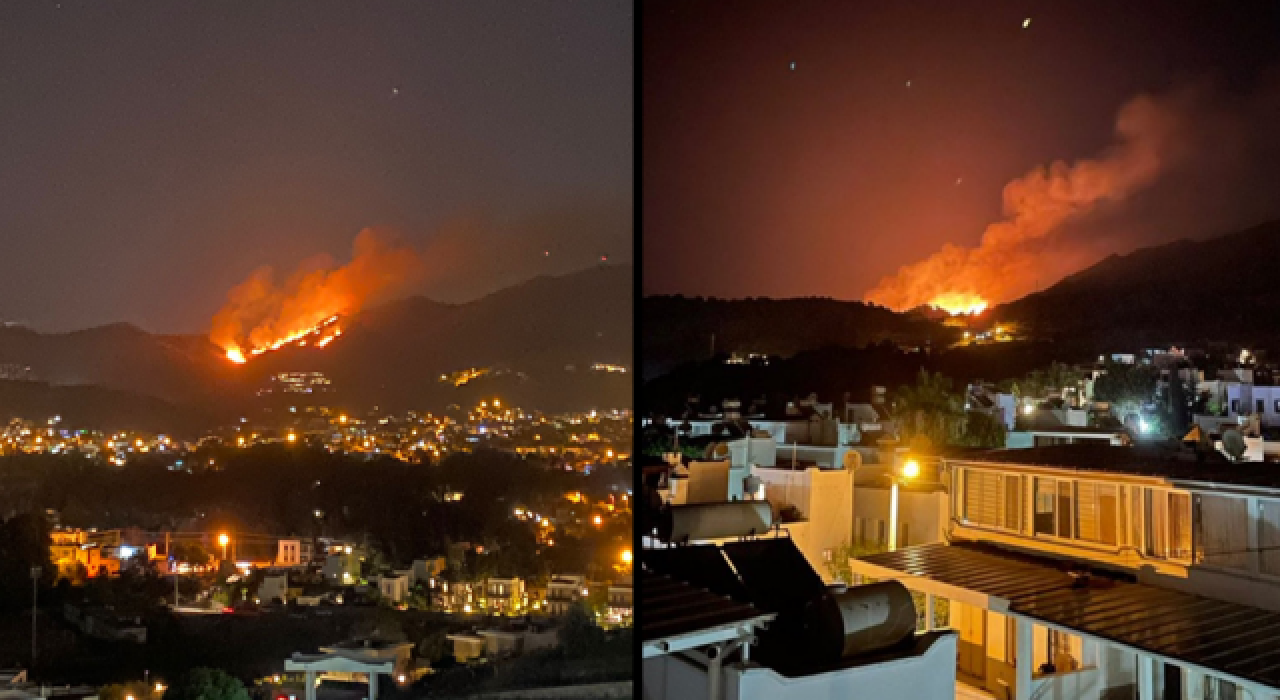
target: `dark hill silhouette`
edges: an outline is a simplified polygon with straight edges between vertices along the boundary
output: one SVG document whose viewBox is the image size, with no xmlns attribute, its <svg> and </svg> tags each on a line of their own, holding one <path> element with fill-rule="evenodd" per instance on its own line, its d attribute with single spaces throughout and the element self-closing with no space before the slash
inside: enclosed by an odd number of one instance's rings
<svg viewBox="0 0 1280 700">
<path fill-rule="evenodd" d="M 723 354 L 755 352 L 787 357 L 805 351 L 828 347 L 858 347 L 886 340 L 913 345 L 941 341 L 954 335 L 950 330 L 917 315 L 895 313 L 885 308 L 863 303 L 822 298 L 773 299 L 755 298 L 728 300 L 678 296 L 646 296 L 642 306 L 642 370 L 646 379 L 662 375 L 679 365 L 709 358 L 713 354 Z"/>
<path fill-rule="evenodd" d="M 1032 332 L 1068 346 L 1097 351 L 1174 343 L 1196 345 L 1213 340 L 1274 347 L 1280 344 L 1280 288 L 1274 268 L 1280 257 L 1280 220 L 1231 234 L 1197 241 L 1183 240 L 1109 257 L 1044 290 L 992 309 L 995 318 L 1024 322 Z"/>
<path fill-rule="evenodd" d="M 586 369 L 594 361 L 632 366 L 632 270 L 625 266 L 601 266 L 558 277 L 539 277 L 465 304 L 444 304 L 415 296 L 374 307 L 343 321 L 344 335 L 325 349 L 289 347 L 251 360 L 245 365 L 232 365 L 205 336 L 152 334 L 126 323 L 111 324 L 69 333 L 40 333 L 23 327 L 0 327 L 0 364 L 29 365 L 38 379 L 53 386 L 91 386 L 114 392 L 110 405 L 123 406 L 134 395 L 139 410 L 177 410 L 228 418 L 244 413 L 256 390 L 274 373 L 285 371 L 323 371 L 332 378 L 343 407 L 430 408 L 466 401 L 481 385 L 529 408 L 552 410 L 595 407 L 628 407 L 631 402 L 631 375 L 607 375 Z M 33 385 L 15 393 L 5 410 L 28 417 L 39 417 L 38 411 L 56 411 L 69 394 L 36 390 Z M 460 390 L 439 381 L 440 374 L 467 367 L 500 366 L 510 368 L 510 374 Z"/>
</svg>

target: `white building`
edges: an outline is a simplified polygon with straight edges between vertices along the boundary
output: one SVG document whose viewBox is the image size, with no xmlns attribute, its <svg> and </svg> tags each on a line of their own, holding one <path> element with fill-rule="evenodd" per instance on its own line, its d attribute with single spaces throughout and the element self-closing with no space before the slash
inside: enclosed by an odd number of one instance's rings
<svg viewBox="0 0 1280 700">
<path fill-rule="evenodd" d="M 955 666 L 956 634 L 948 630 L 916 630 L 917 613 L 908 594 L 899 587 L 896 599 L 870 594 L 870 589 L 829 592 L 786 537 L 644 551 L 640 629 L 644 696 L 648 700 L 683 700 L 688 697 L 721 700 L 788 700 L 792 698 L 910 698 L 949 699 L 956 697 Z M 827 608 L 814 602 L 856 601 L 843 607 Z"/>
<path fill-rule="evenodd" d="M 289 597 L 288 593 L 289 585 L 287 571 L 265 573 L 255 595 L 261 603 L 287 602 Z"/>
<path fill-rule="evenodd" d="M 407 598 L 410 584 L 409 570 L 398 570 L 381 575 L 378 580 L 379 593 L 383 599 L 396 603 L 401 603 Z"/>
<path fill-rule="evenodd" d="M 485 581 L 485 597 L 490 608 L 496 611 L 505 613 L 514 611 L 522 607 L 525 602 L 525 584 L 522 579 L 515 577 L 491 577 Z"/>
<path fill-rule="evenodd" d="M 1220 459 L 1126 447 L 1074 445 L 993 451 L 942 460 L 951 485 L 945 542 L 852 559 L 854 573 L 874 579 L 895 579 L 924 596 L 929 609 L 945 609 L 959 637 L 958 678 L 964 684 L 1014 699 L 1143 697 L 1273 699 L 1280 693 L 1280 558 L 1280 473 L 1265 465 L 1230 464 Z"/>
<path fill-rule="evenodd" d="M 275 565 L 282 567 L 299 567 L 308 564 L 311 558 L 311 542 L 298 539 L 280 539 L 278 543 L 278 550 Z"/>
<path fill-rule="evenodd" d="M 326 580 L 334 585 L 350 585 L 358 582 L 360 577 L 361 563 L 359 553 L 350 545 L 334 545 L 326 557 L 323 569 L 323 574 Z"/>
<path fill-rule="evenodd" d="M 588 594 L 587 585 L 585 576 L 561 574 L 550 577 L 547 588 L 547 612 L 552 615 L 564 615 L 578 601 L 586 598 Z"/>
</svg>

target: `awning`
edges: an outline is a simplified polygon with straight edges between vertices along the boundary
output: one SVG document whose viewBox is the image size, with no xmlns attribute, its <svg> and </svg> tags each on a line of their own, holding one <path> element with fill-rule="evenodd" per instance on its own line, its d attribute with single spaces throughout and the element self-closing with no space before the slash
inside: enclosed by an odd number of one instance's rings
<svg viewBox="0 0 1280 700">
<path fill-rule="evenodd" d="M 641 582 L 641 599 L 639 609 L 642 613 L 641 630 L 643 657 L 647 658 L 751 636 L 755 628 L 773 619 L 776 615 L 763 612 L 751 605 L 738 602 L 673 579 L 669 576 L 644 572 Z"/>
<path fill-rule="evenodd" d="M 855 569 L 876 576 L 897 575 L 982 594 L 991 598 L 991 607 L 1169 659 L 1195 665 L 1224 676 L 1243 679 L 1275 689 L 1280 689 L 1280 613 L 1245 605 L 1226 602 L 1154 586 L 1094 576 L 1085 582 L 1045 561 L 995 552 L 990 549 L 962 545 L 930 544 L 855 559 Z"/>
</svg>

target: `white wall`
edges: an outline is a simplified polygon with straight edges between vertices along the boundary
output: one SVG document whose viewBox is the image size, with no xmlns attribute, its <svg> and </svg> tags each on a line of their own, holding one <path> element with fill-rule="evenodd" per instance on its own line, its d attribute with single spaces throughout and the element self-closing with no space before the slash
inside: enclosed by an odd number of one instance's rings
<svg viewBox="0 0 1280 700">
<path fill-rule="evenodd" d="M 932 543 L 941 541 L 947 517 L 947 493 L 941 490 L 927 492 L 899 489 L 899 522 L 907 525 L 907 540 L 905 545 L 899 540 L 899 546 L 908 546 Z M 855 486 L 853 514 L 855 538 L 857 519 L 864 520 L 868 540 L 875 540 L 878 520 L 888 523 L 890 514 L 890 489 L 886 487 L 861 485 Z"/>
<path fill-rule="evenodd" d="M 811 468 L 801 471 L 760 468 L 752 471 L 765 484 L 766 496 L 776 513 L 787 504 L 796 505 L 805 522 L 782 524 L 813 568 L 828 582 L 831 578 L 828 564 L 839 545 L 852 540 L 853 504 L 853 472 L 840 469 L 830 470 Z"/>
<path fill-rule="evenodd" d="M 922 656 L 901 658 L 884 662 L 795 678 L 785 677 L 768 668 L 760 667 L 742 668 L 734 666 L 725 669 L 725 700 L 779 700 L 785 698 L 897 698 L 950 699 L 955 697 L 956 675 L 956 638 L 954 634 L 946 634 L 939 637 Z M 701 697 L 691 694 L 668 697 L 689 698 Z"/>
<path fill-rule="evenodd" d="M 924 654 L 794 678 L 782 676 L 771 669 L 754 664 L 744 667 L 739 663 L 722 667 L 721 696 L 710 700 L 763 700 L 873 698 L 877 699 L 910 698 L 949 700 L 955 697 L 955 668 L 956 638 L 954 634 L 945 634 L 938 637 Z M 670 655 L 643 660 L 644 700 L 680 700 L 708 698 L 709 688 L 707 670 L 676 655 Z"/>
</svg>

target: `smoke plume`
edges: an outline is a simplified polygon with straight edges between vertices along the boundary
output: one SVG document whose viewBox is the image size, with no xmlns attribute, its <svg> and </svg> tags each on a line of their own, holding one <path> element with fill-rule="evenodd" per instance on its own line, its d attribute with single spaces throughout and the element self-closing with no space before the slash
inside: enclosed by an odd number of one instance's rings
<svg viewBox="0 0 1280 700">
<path fill-rule="evenodd" d="M 364 229 L 355 237 L 351 262 L 335 267 L 332 260 L 323 256 L 306 261 L 282 283 L 277 284 L 271 266 L 261 267 L 229 292 L 227 304 L 212 318 L 210 340 L 225 350 L 229 358 L 241 362 L 249 353 L 262 351 L 280 342 L 326 324 L 332 317 L 356 312 L 373 299 L 396 292 L 415 280 L 422 267 L 420 257 L 413 249 L 399 245 L 371 229 Z"/>
<path fill-rule="evenodd" d="M 865 295 L 868 301 L 901 311 L 929 303 L 950 310 L 978 310 L 987 304 L 1011 300 L 1032 291 L 1047 271 L 1062 271 L 1051 259 L 1051 238 L 1072 222 L 1109 203 L 1120 202 L 1151 185 L 1186 154 L 1186 136 L 1193 93 L 1188 91 L 1161 98 L 1141 96 L 1126 103 L 1119 112 L 1114 125 L 1114 142 L 1099 156 L 1070 163 L 1060 161 L 1038 167 L 1003 187 L 1002 199 L 1004 218 L 986 227 L 979 244 L 971 248 L 948 244 L 927 259 L 901 267 L 896 274 L 887 277 Z"/>
</svg>

